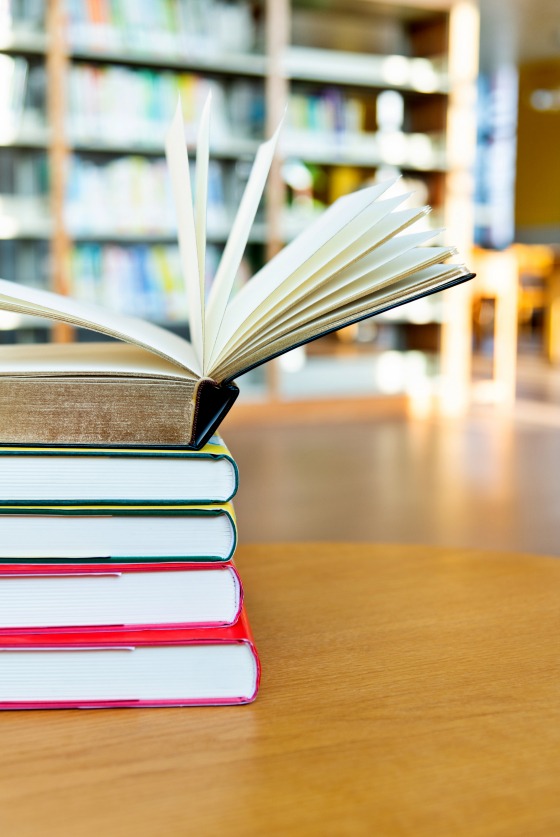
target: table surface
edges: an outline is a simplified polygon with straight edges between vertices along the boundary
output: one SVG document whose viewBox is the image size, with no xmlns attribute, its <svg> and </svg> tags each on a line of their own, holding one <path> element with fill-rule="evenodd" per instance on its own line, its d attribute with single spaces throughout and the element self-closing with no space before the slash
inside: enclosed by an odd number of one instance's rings
<svg viewBox="0 0 560 837">
<path fill-rule="evenodd" d="M 6 837 L 122 835 L 370 835 L 547 837 L 560 834 L 560 560 L 544 557 L 398 545 L 295 544 L 242 547 L 237 555 L 250 615 L 264 670 L 258 701 L 243 707 L 181 709 L 0 712 L 0 830 Z"/>
</svg>

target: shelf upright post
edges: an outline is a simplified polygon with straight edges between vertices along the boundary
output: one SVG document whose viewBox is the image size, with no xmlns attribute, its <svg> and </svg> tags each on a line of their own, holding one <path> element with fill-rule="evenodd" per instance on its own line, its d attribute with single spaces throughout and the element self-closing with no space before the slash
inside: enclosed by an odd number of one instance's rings
<svg viewBox="0 0 560 837">
<path fill-rule="evenodd" d="M 265 84 L 266 118 L 265 128 L 267 137 L 272 135 L 283 117 L 288 100 L 288 84 L 284 68 L 284 58 L 290 35 L 290 0 L 267 0 L 265 13 L 267 68 Z M 281 173 L 282 163 L 282 153 L 280 149 L 276 154 L 272 164 L 266 192 L 266 259 L 271 259 L 283 247 L 282 219 L 285 202 L 285 188 Z M 279 370 L 277 361 L 273 361 L 267 365 L 267 379 L 268 397 L 273 401 L 279 400 Z"/>
<path fill-rule="evenodd" d="M 447 124 L 447 154 L 449 163 L 445 207 L 445 225 L 448 238 L 459 250 L 459 259 L 469 264 L 473 245 L 474 221 L 474 158 L 476 147 L 476 79 L 478 70 L 479 14 L 475 0 L 457 0 L 451 4 L 449 22 L 449 65 L 450 89 Z M 445 415 L 460 415 L 468 408 L 471 394 L 472 290 L 470 282 L 445 293 L 441 357 L 443 386 L 441 394 L 440 408 Z"/>
<path fill-rule="evenodd" d="M 53 229 L 51 241 L 52 289 L 58 293 L 67 294 L 69 289 L 70 238 L 66 226 L 64 215 L 64 209 L 69 152 L 66 134 L 66 91 L 68 67 L 69 63 L 63 0 L 49 0 L 47 7 L 46 29 L 48 42 L 47 57 L 47 111 L 50 134 L 48 153 L 51 185 L 51 211 L 53 223 Z M 51 334 L 53 342 L 72 342 L 74 335 L 73 327 L 64 323 L 54 323 Z"/>
</svg>

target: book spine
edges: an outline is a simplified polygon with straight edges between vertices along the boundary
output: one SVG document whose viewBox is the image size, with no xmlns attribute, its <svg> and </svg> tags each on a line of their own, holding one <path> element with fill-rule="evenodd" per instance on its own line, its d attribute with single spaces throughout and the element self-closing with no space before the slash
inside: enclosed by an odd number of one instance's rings
<svg viewBox="0 0 560 837">
<path fill-rule="evenodd" d="M 191 445 L 196 449 L 202 448 L 212 437 L 235 402 L 239 394 L 239 389 L 232 381 L 219 385 L 208 379 L 202 379 L 197 385 L 194 414 L 192 428 Z"/>
</svg>

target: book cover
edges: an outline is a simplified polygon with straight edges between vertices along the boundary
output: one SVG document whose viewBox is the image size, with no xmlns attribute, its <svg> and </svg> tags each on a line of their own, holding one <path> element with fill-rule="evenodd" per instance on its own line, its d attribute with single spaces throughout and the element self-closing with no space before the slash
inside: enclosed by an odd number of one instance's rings
<svg viewBox="0 0 560 837">
<path fill-rule="evenodd" d="M 1 634 L 0 639 L 0 709 L 153 707 L 216 705 L 249 703 L 255 699 L 260 682 L 260 664 L 245 611 L 232 627 L 216 628 L 130 631 L 116 630 L 102 633 L 85 631 Z"/>
<path fill-rule="evenodd" d="M 237 541 L 237 529 L 233 506 L 229 503 L 205 506 L 174 506 L 134 505 L 124 506 L 70 504 L 62 505 L 0 505 L 0 563 L 69 560 L 84 561 L 93 560 L 106 562 L 167 561 L 229 561 L 233 555 Z"/>
<path fill-rule="evenodd" d="M 119 628 L 133 630 L 229 626 L 234 624 L 239 617 L 243 601 L 243 589 L 239 575 L 232 561 L 222 562 L 114 562 L 108 567 L 103 561 L 91 562 L 51 560 L 47 561 L 1 563 L 0 568 L 0 632 L 27 632 L 83 630 L 102 631 Z"/>
<path fill-rule="evenodd" d="M 0 445 L 0 460 L 3 478 L 0 484 L 0 505 L 8 506 L 48 504 L 52 506 L 72 504 L 101 504 L 105 506 L 130 506 L 139 504 L 155 506 L 173 505 L 205 505 L 229 502 L 238 489 L 238 468 L 228 448 L 219 436 L 213 436 L 201 450 L 125 447 Z"/>
</svg>

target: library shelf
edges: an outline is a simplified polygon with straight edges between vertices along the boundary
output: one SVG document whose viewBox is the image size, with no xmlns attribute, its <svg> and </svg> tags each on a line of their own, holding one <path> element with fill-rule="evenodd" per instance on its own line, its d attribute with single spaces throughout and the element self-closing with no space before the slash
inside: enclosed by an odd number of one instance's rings
<svg viewBox="0 0 560 837">
<path fill-rule="evenodd" d="M 0 51 L 7 53 L 19 53 L 31 55 L 45 56 L 48 50 L 48 39 L 46 33 L 41 31 L 18 29 L 9 29 L 7 28 L 0 32 Z"/>
<path fill-rule="evenodd" d="M 150 52 L 145 50 L 133 50 L 129 49 L 110 51 L 103 48 L 86 48 L 70 46 L 68 52 L 71 59 L 119 65 L 124 65 L 192 71 L 208 74 L 242 76 L 251 76 L 263 79 L 267 71 L 267 60 L 265 55 L 243 53 L 195 54 L 191 55 Z"/>
<path fill-rule="evenodd" d="M 112 19 L 92 26 L 93 5 L 81 0 L 46 0 L 43 28 L 37 29 L 37 18 L 19 21 L 0 38 L 0 53 L 23 58 L 32 70 L 44 64 L 46 100 L 43 122 L 35 112 L 24 113 L 20 123 L 0 129 L 0 151 L 12 149 L 27 155 L 47 153 L 50 166 L 50 217 L 10 210 L 6 201 L 0 210 L 0 238 L 18 240 L 36 239 L 42 247 L 50 243 L 51 287 L 60 292 L 71 286 L 68 266 L 77 247 L 166 247 L 175 243 L 174 229 L 72 227 L 67 218 L 67 164 L 74 156 L 102 169 L 114 159 L 139 157 L 158 165 L 164 151 L 162 140 L 150 130 L 132 134 L 77 130 L 68 117 L 70 72 L 109 74 L 112 68 L 131 79 L 144 71 L 147 76 L 192 74 L 192 79 L 220 86 L 225 103 L 237 84 L 264 98 L 260 123 L 232 124 L 212 139 L 211 156 L 226 174 L 248 166 L 261 138 L 272 133 L 286 110 L 284 134 L 268 185 L 264 219 L 256 221 L 250 239 L 251 246 L 272 256 L 343 189 L 359 187 L 381 173 L 401 171 L 407 189 L 419 186 L 434 209 L 430 225 L 448 227 L 448 240 L 458 245 L 462 254 L 468 253 L 472 237 L 469 224 L 472 184 L 470 167 L 475 145 L 474 96 L 478 44 L 476 3 L 472 0 L 370 0 L 330 0 L 320 5 L 300 0 L 261 0 L 258 16 L 259 35 L 246 50 L 215 45 L 211 31 L 201 38 L 191 31 L 134 32 L 128 19 L 120 30 Z M 441 368 L 457 389 L 465 390 L 468 292 L 464 289 L 430 315 L 441 332 Z M 313 197 L 303 212 L 286 179 L 285 164 L 293 158 L 310 171 Z M 263 377 L 265 399 L 282 400 L 282 376 L 296 374 L 295 367 L 274 362 Z M 238 189 L 224 189 L 224 198 L 235 196 L 222 223 L 209 224 L 209 241 L 218 248 L 224 245 Z M 380 125 L 379 103 L 386 92 L 403 116 L 398 127 Z M 290 107 L 296 97 L 304 124 L 292 125 Z M 397 329 L 410 318 L 404 310 L 392 324 Z M 257 5 L 240 0 L 234 4 L 245 12 Z M 54 338 L 68 339 L 70 332 L 54 328 Z M 320 116 L 309 131 L 309 113 Z M 156 19 L 163 2 L 150 7 Z M 331 129 L 342 112 L 343 126 Z M 380 347 L 373 341 L 370 348 L 373 357 Z M 110 16 L 113 6 L 101 4 Z M 67 27 L 63 15 L 71 13 Z M 187 131 L 187 147 L 193 148 Z"/>
<path fill-rule="evenodd" d="M 111 137 L 87 138 L 69 135 L 67 139 L 67 148 L 69 152 L 77 152 L 91 154 L 104 154 L 117 156 L 137 154 L 147 156 L 161 157 L 165 154 L 163 142 L 138 139 L 134 141 L 120 141 Z M 34 124 L 28 126 L 24 124 L 15 128 L 0 126 L 0 147 L 16 147 L 46 150 L 52 142 L 52 132 L 47 124 Z M 221 140 L 213 141 L 210 148 L 210 155 L 216 159 L 233 160 L 241 158 L 253 158 L 260 142 L 254 138 L 230 136 Z M 186 143 L 191 153 L 194 149 L 194 142 Z"/>
<path fill-rule="evenodd" d="M 134 142 L 126 141 L 122 142 L 111 137 L 90 139 L 68 136 L 68 147 L 70 151 L 93 154 L 122 155 L 164 156 L 163 142 L 153 142 L 149 140 L 138 139 Z M 252 138 L 230 136 L 221 140 L 212 142 L 210 148 L 210 155 L 216 159 L 233 160 L 240 158 L 252 158 L 256 152 L 259 144 L 258 140 Z M 191 153 L 194 149 L 194 143 L 187 141 L 187 147 Z"/>
<path fill-rule="evenodd" d="M 44 150 L 48 148 L 51 142 L 52 132 L 46 124 L 37 124 L 27 125 L 24 120 L 23 124 L 14 127 L 9 125 L 0 126 L 0 147 L 15 147 Z"/>
<path fill-rule="evenodd" d="M 290 46 L 286 51 L 283 60 L 283 70 L 287 78 L 293 81 L 316 81 L 321 83 L 370 89 L 388 89 L 423 94 L 448 94 L 450 87 L 446 60 L 442 58 L 437 59 L 417 58 L 400 55 L 370 55 L 341 51 Z"/>
<path fill-rule="evenodd" d="M 295 131 L 287 129 L 282 146 L 285 157 L 296 156 L 310 163 L 318 163 L 328 166 L 354 166 L 360 168 L 378 168 L 382 166 L 395 166 L 410 172 L 446 172 L 449 168 L 445 152 L 445 144 L 443 135 L 431 136 L 427 134 L 411 133 L 398 133 L 396 137 L 373 133 L 349 135 L 343 132 L 331 135 L 319 134 L 312 130 L 306 131 Z"/>
</svg>

